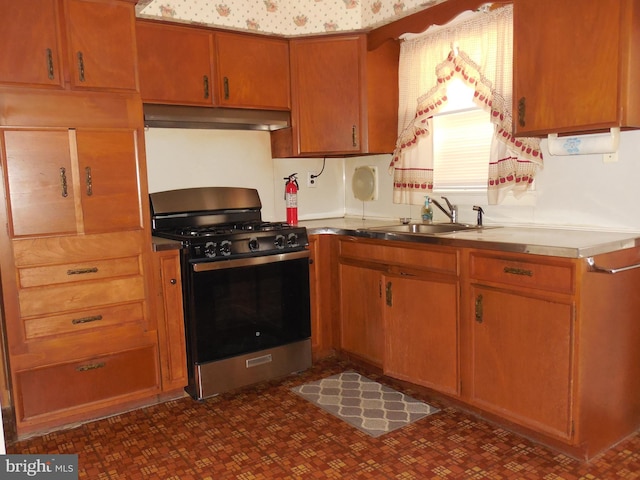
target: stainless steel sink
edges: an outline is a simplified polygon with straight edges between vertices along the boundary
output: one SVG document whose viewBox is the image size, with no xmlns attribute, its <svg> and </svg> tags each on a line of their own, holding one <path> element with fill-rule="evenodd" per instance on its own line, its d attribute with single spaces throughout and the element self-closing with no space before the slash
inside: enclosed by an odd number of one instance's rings
<svg viewBox="0 0 640 480">
<path fill-rule="evenodd" d="M 400 224 L 385 226 L 366 228 L 367 231 L 387 233 L 414 234 L 431 235 L 463 231 L 476 230 L 480 230 L 487 227 L 457 223 L 436 223 L 432 224 L 414 223 L 407 224 Z"/>
</svg>

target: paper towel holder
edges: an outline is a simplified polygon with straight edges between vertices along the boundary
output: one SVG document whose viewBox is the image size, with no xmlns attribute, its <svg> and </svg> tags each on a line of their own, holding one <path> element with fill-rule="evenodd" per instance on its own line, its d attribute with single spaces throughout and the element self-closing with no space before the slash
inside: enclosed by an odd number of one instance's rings
<svg viewBox="0 0 640 480">
<path fill-rule="evenodd" d="M 598 134 L 575 136 L 565 136 L 558 138 L 558 133 L 548 134 L 548 147 L 550 155 L 558 155 L 562 156 L 571 155 L 598 154 L 602 154 L 605 162 L 617 161 L 617 154 L 619 146 L 620 127 L 612 127 L 608 136 L 603 138 L 603 134 Z"/>
</svg>

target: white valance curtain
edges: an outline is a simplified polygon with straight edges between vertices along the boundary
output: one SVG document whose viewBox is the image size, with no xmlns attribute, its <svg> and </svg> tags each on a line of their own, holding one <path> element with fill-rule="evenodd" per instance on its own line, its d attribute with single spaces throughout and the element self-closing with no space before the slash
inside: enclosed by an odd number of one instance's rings
<svg viewBox="0 0 640 480">
<path fill-rule="evenodd" d="M 401 46 L 399 70 L 399 136 L 390 166 L 394 176 L 394 203 L 422 204 L 425 194 L 433 190 L 433 150 L 423 143 L 432 141 L 431 118 L 447 103 L 447 83 L 456 76 L 474 89 L 474 102 L 488 112 L 495 127 L 489 163 L 488 204 L 499 204 L 509 190 L 518 196 L 530 188 L 538 168 L 543 165 L 538 138 L 515 138 L 512 134 L 512 69 L 513 47 L 513 6 L 509 5 L 492 11 L 467 12 L 443 27 L 433 27 L 424 33 L 404 40 Z"/>
</svg>

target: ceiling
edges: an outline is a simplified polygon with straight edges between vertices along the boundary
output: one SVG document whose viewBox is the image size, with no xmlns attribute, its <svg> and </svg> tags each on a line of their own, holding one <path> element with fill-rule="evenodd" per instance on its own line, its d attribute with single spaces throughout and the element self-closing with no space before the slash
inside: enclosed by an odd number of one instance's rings
<svg viewBox="0 0 640 480">
<path fill-rule="evenodd" d="M 138 17 L 201 25 L 211 27 L 291 37 L 326 33 L 356 31 L 367 31 L 448 0 L 214 0 L 139 0 L 136 9 Z"/>
</svg>

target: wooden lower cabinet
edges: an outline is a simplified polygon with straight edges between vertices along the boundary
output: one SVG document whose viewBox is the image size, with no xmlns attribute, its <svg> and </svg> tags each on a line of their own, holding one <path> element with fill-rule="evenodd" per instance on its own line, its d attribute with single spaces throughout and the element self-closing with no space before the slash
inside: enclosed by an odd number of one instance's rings
<svg viewBox="0 0 640 480">
<path fill-rule="evenodd" d="M 459 290 L 457 254 L 455 249 L 436 250 L 411 244 L 385 243 L 345 237 L 340 246 L 341 339 L 340 348 L 382 368 L 385 374 L 455 395 L 458 391 L 458 306 Z"/>
<path fill-rule="evenodd" d="M 157 359 L 157 350 L 154 344 L 142 348 L 101 356 L 17 372 L 16 377 L 18 381 L 16 394 L 19 399 L 23 418 L 32 419 L 42 415 L 51 416 L 62 411 L 80 407 L 86 409 L 88 405 L 103 403 L 122 397 L 133 396 L 142 392 L 155 392 L 158 383 L 156 363 Z"/>
<path fill-rule="evenodd" d="M 474 403 L 486 410 L 495 412 L 518 423 L 563 439 L 570 438 L 572 431 L 572 384 L 573 380 L 574 306 L 570 300 L 561 301 L 513 291 L 476 286 L 471 289 L 475 303 L 474 320 L 472 328 L 472 375 L 470 379 Z"/>
<path fill-rule="evenodd" d="M 455 395 L 459 392 L 458 371 L 458 309 L 459 287 L 457 278 L 445 279 L 423 276 L 400 275 L 385 276 L 385 290 L 390 293 L 384 312 L 385 320 L 384 325 L 385 345 L 383 366 L 385 374 L 445 393 Z"/>
<path fill-rule="evenodd" d="M 182 288 L 179 250 L 154 251 L 154 269 L 157 276 L 155 283 L 158 315 L 158 333 L 162 378 L 162 390 L 166 392 L 177 389 L 181 389 L 187 385 L 188 381 L 187 372 L 186 349 Z"/>
<path fill-rule="evenodd" d="M 341 263 L 339 267 L 340 271 L 341 299 L 341 323 L 340 346 L 341 350 L 357 356 L 377 366 L 382 366 L 384 351 L 384 336 L 382 292 L 383 288 L 382 284 L 383 280 L 381 271 L 375 269 Z"/>
</svg>

